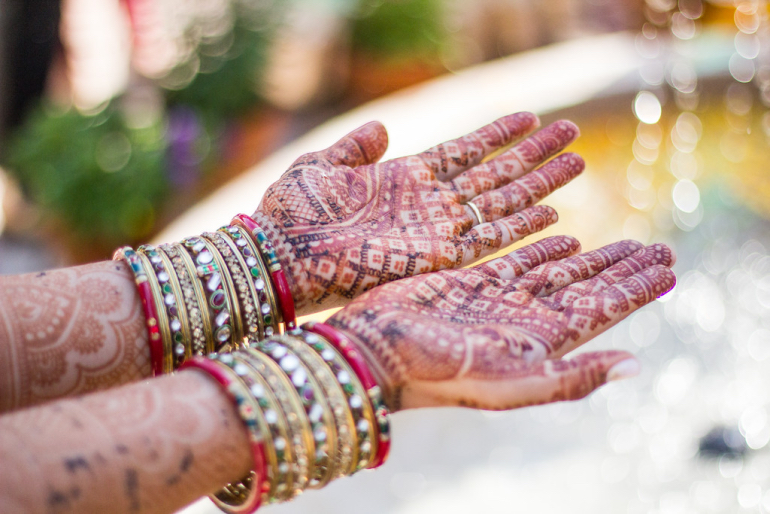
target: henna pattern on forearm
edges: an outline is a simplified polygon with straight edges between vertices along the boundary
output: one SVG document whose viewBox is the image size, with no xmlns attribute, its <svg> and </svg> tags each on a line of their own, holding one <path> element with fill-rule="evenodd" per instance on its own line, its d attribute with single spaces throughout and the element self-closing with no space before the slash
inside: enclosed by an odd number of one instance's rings
<svg viewBox="0 0 770 514">
<path fill-rule="evenodd" d="M 85 393 L 140 379 L 150 375 L 149 352 L 143 315 L 131 273 L 122 262 L 103 262 L 89 265 L 26 275 L 0 277 L 0 412 L 35 404 L 51 399 Z"/>
<path fill-rule="evenodd" d="M 100 393 L 23 410 L 0 417 L 0 512 L 52 513 L 107 512 L 155 513 L 172 512 L 246 474 L 251 464 L 248 440 L 240 418 L 218 385 L 199 372 L 189 371 Z"/>
<path fill-rule="evenodd" d="M 342 303 L 378 285 L 395 280 L 437 270 L 461 267 L 555 222 L 557 217 L 552 208 L 532 205 L 582 172 L 584 164 L 578 156 L 569 153 L 532 172 L 540 164 L 563 149 L 578 135 L 577 126 L 560 120 L 485 163 L 481 162 L 487 155 L 521 138 L 536 127 L 539 120 L 531 113 L 520 113 L 500 119 L 472 133 L 415 155 L 378 163 L 388 144 L 384 126 L 374 122 L 358 129 L 327 150 L 301 156 L 276 184 L 271 185 L 254 216 L 274 243 L 278 257 L 287 270 L 295 303 L 304 313 Z M 472 200 L 483 210 L 487 222 L 474 228 L 475 218 L 466 202 Z"/>
<path fill-rule="evenodd" d="M 664 244 L 645 247 L 634 241 L 622 241 L 591 252 L 575 255 L 580 245 L 572 238 L 561 236 L 549 238 L 472 269 L 444 271 L 406 279 L 372 290 L 332 317 L 328 323 L 348 333 L 364 347 L 364 352 L 379 372 L 389 404 L 394 408 L 441 404 L 468 404 L 473 401 L 485 408 L 510 408 L 530 403 L 581 397 L 604 381 L 609 362 L 624 356 L 605 352 L 593 355 L 573 370 L 574 363 L 554 360 L 580 345 L 670 289 L 675 279 L 668 268 L 674 261 L 673 253 Z M 541 390 L 533 389 L 534 400 L 530 397 L 511 398 L 494 387 L 501 382 L 529 383 L 543 373 L 564 374 L 558 388 L 549 383 L 550 396 L 544 396 Z"/>
</svg>

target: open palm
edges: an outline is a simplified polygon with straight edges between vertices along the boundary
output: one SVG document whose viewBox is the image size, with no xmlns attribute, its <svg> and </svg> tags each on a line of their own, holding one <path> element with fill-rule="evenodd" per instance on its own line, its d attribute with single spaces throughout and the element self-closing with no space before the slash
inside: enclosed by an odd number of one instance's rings
<svg viewBox="0 0 770 514">
<path fill-rule="evenodd" d="M 484 158 L 535 130 L 540 122 L 532 113 L 518 113 L 498 120 L 474 132 L 421 153 L 378 163 L 389 141 L 384 127 L 376 121 L 357 129 L 326 150 L 302 155 L 266 193 L 254 216 L 274 242 L 279 259 L 286 269 L 295 303 L 302 314 L 343 303 L 379 284 L 436 270 L 461 267 L 545 227 L 558 220 L 553 208 L 533 205 L 578 175 L 585 167 L 580 156 L 566 153 L 535 169 L 578 137 L 577 127 L 569 121 L 558 121 L 485 163 Z M 483 218 L 480 224 L 467 202 L 476 204 Z"/>
<path fill-rule="evenodd" d="M 675 257 L 667 246 L 660 244 L 645 247 L 634 241 L 622 241 L 577 256 L 580 246 L 574 238 L 558 235 L 524 247 L 505 256 L 470 269 L 440 271 L 387 284 L 365 294 L 326 321 L 358 343 L 384 389 L 387 403 L 395 410 L 425 406 L 460 405 L 491 409 L 504 409 L 583 397 L 607 380 L 613 366 L 625 363 L 616 369 L 619 377 L 639 366 L 627 352 L 607 351 L 584 353 L 569 361 L 562 357 L 672 288 L 676 279 L 670 269 Z"/>
</svg>

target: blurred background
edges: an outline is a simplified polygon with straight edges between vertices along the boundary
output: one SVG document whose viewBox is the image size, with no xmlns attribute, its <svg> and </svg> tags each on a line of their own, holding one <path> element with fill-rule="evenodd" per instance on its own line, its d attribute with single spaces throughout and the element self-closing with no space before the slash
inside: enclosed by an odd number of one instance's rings
<svg viewBox="0 0 770 514">
<path fill-rule="evenodd" d="M 253 212 L 263 192 L 300 153 L 323 148 L 362 123 L 378 118 L 387 125 L 392 140 L 386 158 L 412 153 L 467 132 L 512 111 L 533 110 L 546 122 L 569 117 L 581 127 L 582 137 L 571 147 L 587 160 L 586 173 L 545 202 L 559 210 L 561 221 L 541 235 L 569 233 L 590 249 L 624 238 L 669 243 L 677 252 L 677 289 L 588 344 L 588 349 L 621 348 L 639 354 L 645 369 L 639 378 L 607 386 L 583 401 L 498 413 L 451 409 L 398 414 L 394 419 L 394 444 L 388 464 L 269 510 L 279 513 L 419 513 L 600 512 L 640 514 L 770 512 L 770 160 L 770 31 L 767 1 L 753 0 L 390 0 L 3 0 L 0 11 L 0 273 L 17 273 L 108 258 L 117 245 L 178 238 L 225 224 L 236 211 Z M 216 512 L 204 500 L 188 512 Z"/>
</svg>

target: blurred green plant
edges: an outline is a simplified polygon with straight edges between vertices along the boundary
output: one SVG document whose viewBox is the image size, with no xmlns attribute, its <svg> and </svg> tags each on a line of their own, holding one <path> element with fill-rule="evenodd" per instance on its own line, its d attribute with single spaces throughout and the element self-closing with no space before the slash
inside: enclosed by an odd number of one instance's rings
<svg viewBox="0 0 770 514">
<path fill-rule="evenodd" d="M 354 48 L 384 59 L 393 60 L 432 58 L 439 54 L 446 40 L 447 35 L 443 22 L 443 0 L 361 0 L 359 7 L 353 18 L 352 31 L 352 40 Z"/>
<path fill-rule="evenodd" d="M 166 147 L 162 125 L 158 123 L 142 128 L 130 128 L 114 101 L 96 114 L 88 116 L 73 109 L 61 111 L 41 107 L 31 114 L 11 139 L 6 160 L 12 175 L 17 178 L 25 194 L 57 221 L 85 240 L 96 238 L 104 243 L 113 245 L 147 236 L 153 228 L 158 207 L 169 188 L 164 172 L 164 155 Z"/>
</svg>

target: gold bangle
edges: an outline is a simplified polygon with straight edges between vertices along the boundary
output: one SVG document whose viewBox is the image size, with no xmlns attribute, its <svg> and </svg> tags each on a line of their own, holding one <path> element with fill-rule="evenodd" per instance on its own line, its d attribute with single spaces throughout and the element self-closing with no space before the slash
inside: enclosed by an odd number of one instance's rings
<svg viewBox="0 0 770 514">
<path fill-rule="evenodd" d="M 167 256 L 171 261 L 179 284 L 182 291 L 187 311 L 190 326 L 191 346 L 190 350 L 191 354 L 200 355 L 207 353 L 207 334 L 204 322 L 204 314 L 201 306 L 199 294 L 191 278 L 189 267 L 185 261 L 186 251 L 177 248 L 177 244 L 164 244 L 159 247 Z"/>
<path fill-rule="evenodd" d="M 246 261 L 247 255 L 242 255 L 242 250 L 238 248 L 238 240 L 233 238 L 233 234 L 227 230 L 227 226 L 219 229 L 219 231 L 223 235 L 221 238 L 230 248 L 233 253 L 238 264 L 244 276 L 233 278 L 239 290 L 239 297 L 243 305 L 244 317 L 244 338 L 260 339 L 265 337 L 264 330 L 265 325 L 260 310 L 260 305 L 258 292 L 255 288 L 254 279 L 251 269 Z M 241 244 L 246 244 L 246 240 Z M 256 262 L 254 268 L 256 268 Z"/>
<path fill-rule="evenodd" d="M 256 266 L 259 270 L 262 288 L 259 288 L 256 279 L 254 283 L 256 290 L 263 293 L 260 297 L 260 306 L 259 313 L 263 320 L 265 336 L 270 337 L 279 332 L 279 311 L 277 307 L 277 302 L 270 272 L 268 270 L 258 246 L 248 231 L 238 225 L 234 225 L 235 232 L 230 232 L 235 236 L 244 239 L 253 255 Z M 263 305 L 267 305 L 267 310 Z"/>
<path fill-rule="evenodd" d="M 211 318 L 208 307 L 208 300 L 204 289 L 205 285 L 203 280 L 198 276 L 195 263 L 192 257 L 183 243 L 174 243 L 174 247 L 177 249 L 190 276 L 194 292 L 200 306 L 201 320 L 203 325 L 205 342 L 206 342 L 205 351 L 206 354 L 215 353 L 215 348 Z"/>
<path fill-rule="evenodd" d="M 188 316 L 187 306 L 183 292 L 173 265 L 166 253 L 159 249 L 156 249 L 157 255 L 162 261 L 165 269 L 169 277 L 168 283 L 176 300 L 175 304 L 177 316 L 177 320 L 170 320 L 171 336 L 176 368 L 185 360 L 191 356 L 192 352 L 192 341 L 190 335 L 191 329 Z"/>
<path fill-rule="evenodd" d="M 315 466 L 315 459 L 316 447 L 309 418 L 303 405 L 302 400 L 290 379 L 272 357 L 252 348 L 240 352 L 265 379 L 278 399 L 287 418 L 292 435 L 291 443 L 294 449 L 295 460 L 293 473 L 294 479 L 293 483 L 283 485 L 279 484 L 272 494 L 275 499 L 286 500 L 291 499 L 305 489 Z"/>
</svg>

